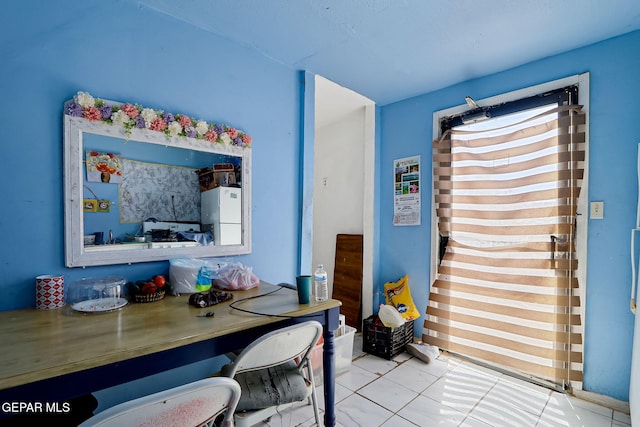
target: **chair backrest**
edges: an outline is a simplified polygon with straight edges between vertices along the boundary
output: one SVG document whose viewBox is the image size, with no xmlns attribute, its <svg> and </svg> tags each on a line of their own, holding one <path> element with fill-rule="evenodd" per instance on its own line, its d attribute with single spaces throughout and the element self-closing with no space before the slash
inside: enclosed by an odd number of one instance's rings
<svg viewBox="0 0 640 427">
<path fill-rule="evenodd" d="M 214 419 L 226 410 L 223 426 L 232 426 L 233 415 L 240 396 L 241 390 L 239 384 L 230 378 L 219 377 L 205 379 L 122 403 L 99 413 L 82 423 L 79 427 L 105 427 L 110 426 L 147 427 L 198 427 Z"/>
<path fill-rule="evenodd" d="M 298 357 L 302 360 L 307 360 L 309 355 L 318 341 L 322 334 L 322 325 L 316 321 L 309 321 L 273 331 L 259 338 L 246 347 L 232 363 L 226 375 L 233 377 L 237 374 L 242 372 L 266 368 L 282 364 Z"/>
</svg>

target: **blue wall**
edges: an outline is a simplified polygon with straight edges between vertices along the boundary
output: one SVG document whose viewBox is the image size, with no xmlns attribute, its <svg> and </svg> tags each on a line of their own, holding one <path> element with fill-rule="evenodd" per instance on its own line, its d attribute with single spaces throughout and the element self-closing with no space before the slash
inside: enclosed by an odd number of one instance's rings
<svg viewBox="0 0 640 427">
<path fill-rule="evenodd" d="M 168 271 L 168 262 L 72 269 L 65 268 L 63 238 L 63 103 L 81 90 L 101 98 L 139 104 L 210 121 L 226 123 L 245 131 L 253 137 L 252 160 L 252 254 L 238 258 L 262 279 L 272 282 L 293 281 L 297 271 L 299 230 L 299 206 L 298 171 L 300 131 L 300 84 L 297 72 L 257 55 L 243 47 L 192 27 L 127 0 L 113 0 L 106 2 L 26 0 L 4 4 L 0 20 L 0 79 L 3 99 L 0 103 L 0 126 L 4 131 L 0 150 L 4 165 L 0 170 L 4 190 L 0 218 L 0 311 L 35 306 L 35 276 L 43 274 L 64 274 L 67 284 L 82 277 L 120 275 L 133 281 Z M 97 393 L 101 409 L 131 398 L 199 378 L 214 371 L 217 361 L 208 361 L 155 376 L 152 381 L 143 380 Z"/>
<path fill-rule="evenodd" d="M 588 226 L 587 283 L 585 332 L 584 389 L 628 402 L 633 326 L 633 317 L 629 309 L 630 281 L 630 229 L 635 227 L 637 195 L 636 158 L 640 136 L 637 131 L 637 98 L 640 94 L 640 54 L 640 31 L 629 34 L 513 69 L 385 106 L 381 108 L 380 195 L 380 267 L 377 285 L 409 273 L 413 298 L 423 314 L 426 309 L 430 274 L 430 232 L 432 114 L 436 111 L 462 104 L 466 95 L 480 99 L 584 72 L 590 72 L 590 170 L 588 200 L 605 201 L 605 219 L 590 220 Z M 422 155 L 423 174 L 422 225 L 413 227 L 392 227 L 393 206 L 392 159 Z M 414 325 L 421 332 L 423 317 Z"/>
<path fill-rule="evenodd" d="M 168 262 L 72 269 L 64 267 L 63 231 L 62 115 L 64 102 L 81 90 L 102 98 L 139 104 L 210 121 L 227 123 L 245 131 L 253 136 L 252 167 L 252 253 L 239 259 L 253 268 L 258 277 L 271 282 L 292 281 L 297 273 L 299 204 L 298 173 L 300 129 L 300 90 L 297 72 L 260 56 L 240 46 L 128 1 L 92 2 L 73 0 L 50 2 L 28 0 L 5 5 L 0 21 L 2 66 L 0 70 L 3 100 L 0 104 L 0 124 L 5 131 L 2 146 L 3 207 L 0 216 L 3 243 L 0 248 L 0 310 L 35 306 L 34 277 L 41 274 L 64 274 L 66 283 L 88 276 L 121 275 L 133 281 L 168 270 Z"/>
</svg>

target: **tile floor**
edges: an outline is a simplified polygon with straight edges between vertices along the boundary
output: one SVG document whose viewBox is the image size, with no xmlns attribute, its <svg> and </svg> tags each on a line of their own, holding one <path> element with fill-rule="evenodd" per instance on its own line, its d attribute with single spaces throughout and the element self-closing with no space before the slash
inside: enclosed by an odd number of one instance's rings
<svg viewBox="0 0 640 427">
<path fill-rule="evenodd" d="M 390 361 L 362 352 L 361 335 L 356 334 L 354 341 L 353 362 L 348 372 L 336 378 L 336 411 L 337 425 L 341 427 L 381 427 L 450 426 L 477 427 L 498 426 L 519 427 L 571 427 L 575 426 L 594 427 L 630 427 L 630 416 L 626 414 L 522 381 L 459 359 L 443 355 L 428 365 L 404 352 Z M 264 424 L 271 427 L 294 426 L 306 427 L 314 425 L 313 411 L 311 405 L 300 403 Z M 322 388 L 318 387 L 318 395 L 323 410 Z"/>
</svg>

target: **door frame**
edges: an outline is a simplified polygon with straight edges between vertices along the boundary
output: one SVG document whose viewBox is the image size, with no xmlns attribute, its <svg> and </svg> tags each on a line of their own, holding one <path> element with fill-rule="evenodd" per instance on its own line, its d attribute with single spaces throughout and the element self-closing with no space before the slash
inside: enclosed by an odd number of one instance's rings
<svg viewBox="0 0 640 427">
<path fill-rule="evenodd" d="M 584 73 L 513 91 L 487 98 L 476 100 L 479 105 L 486 106 L 495 105 L 507 102 L 514 101 L 569 86 L 578 85 L 578 103 L 583 106 L 582 110 L 587 114 L 587 119 L 585 133 L 585 149 L 584 174 L 577 208 L 576 225 L 577 232 L 575 241 L 578 264 L 576 275 L 581 286 L 581 309 L 583 345 L 587 345 L 585 341 L 587 294 L 587 246 L 589 210 L 588 206 L 589 180 L 589 72 Z M 462 113 L 469 110 L 469 106 L 465 103 L 448 109 L 433 112 L 433 140 L 437 140 L 440 136 L 440 120 L 445 117 Z M 439 236 L 437 222 L 435 198 L 431 197 L 431 254 L 437 254 L 439 250 Z M 430 276 L 430 283 L 434 282 L 437 274 L 438 256 L 431 257 Z"/>
</svg>

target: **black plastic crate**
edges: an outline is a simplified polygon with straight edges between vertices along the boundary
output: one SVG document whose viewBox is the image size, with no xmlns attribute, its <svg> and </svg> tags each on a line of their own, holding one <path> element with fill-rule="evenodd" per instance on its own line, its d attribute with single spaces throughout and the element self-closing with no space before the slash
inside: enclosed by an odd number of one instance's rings
<svg viewBox="0 0 640 427">
<path fill-rule="evenodd" d="M 389 360 L 405 350 L 406 345 L 413 341 L 413 336 L 414 328 L 413 321 L 408 321 L 402 326 L 395 328 L 386 327 L 379 322 L 376 315 L 363 319 L 363 351 Z"/>
</svg>

